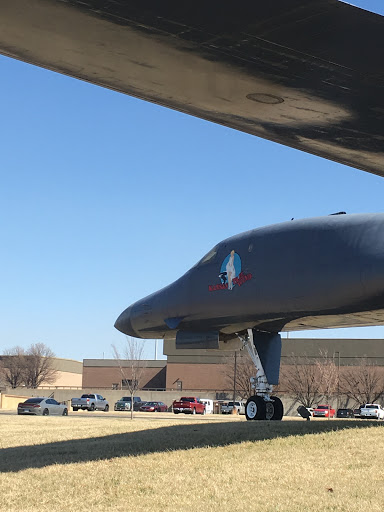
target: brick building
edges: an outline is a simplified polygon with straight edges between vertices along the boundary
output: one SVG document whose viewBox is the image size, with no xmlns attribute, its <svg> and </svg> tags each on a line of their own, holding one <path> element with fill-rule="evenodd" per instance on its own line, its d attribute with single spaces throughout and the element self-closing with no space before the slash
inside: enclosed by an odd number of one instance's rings
<svg viewBox="0 0 384 512">
<path fill-rule="evenodd" d="M 143 362 L 143 374 L 140 387 L 146 389 L 175 391 L 179 390 L 221 392 L 232 390 L 231 384 L 230 365 L 233 358 L 233 352 L 229 352 L 217 350 L 184 350 L 176 349 L 174 340 L 166 340 L 164 344 L 164 350 L 167 360 L 152 360 Z M 335 358 L 336 363 L 341 367 L 345 366 L 358 365 L 360 360 L 364 357 L 377 366 L 384 366 L 384 339 L 342 339 L 284 338 L 282 346 L 282 365 L 289 364 L 290 356 L 307 356 L 311 358 L 320 357 L 321 353 L 327 353 L 329 357 Z M 124 388 L 124 379 L 130 378 L 128 361 L 122 373 L 117 360 L 99 359 L 84 359 L 83 364 L 83 387 L 91 388 L 95 387 L 102 388 L 120 389 Z"/>
<path fill-rule="evenodd" d="M 114 359 L 83 359 L 83 379 L 82 384 L 83 388 L 101 388 L 122 389 L 127 388 L 127 381 L 132 378 L 130 365 L 129 361 L 122 360 L 118 361 Z M 141 369 L 140 373 L 139 384 L 140 389 L 165 390 L 166 386 L 166 360 L 146 360 L 140 362 Z"/>
</svg>

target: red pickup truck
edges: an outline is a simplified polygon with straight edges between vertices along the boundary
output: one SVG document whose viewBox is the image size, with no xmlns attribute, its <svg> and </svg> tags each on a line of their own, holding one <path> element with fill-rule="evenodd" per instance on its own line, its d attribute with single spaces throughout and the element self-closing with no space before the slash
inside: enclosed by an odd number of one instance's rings
<svg viewBox="0 0 384 512">
<path fill-rule="evenodd" d="M 335 415 L 335 409 L 332 408 L 328 405 L 318 405 L 313 411 L 313 417 L 327 417 L 333 418 Z"/>
<path fill-rule="evenodd" d="M 193 397 L 181 397 L 180 401 L 174 401 L 172 405 L 173 410 L 174 414 L 182 413 L 191 414 L 205 414 L 205 404 L 201 402 L 199 398 Z"/>
</svg>

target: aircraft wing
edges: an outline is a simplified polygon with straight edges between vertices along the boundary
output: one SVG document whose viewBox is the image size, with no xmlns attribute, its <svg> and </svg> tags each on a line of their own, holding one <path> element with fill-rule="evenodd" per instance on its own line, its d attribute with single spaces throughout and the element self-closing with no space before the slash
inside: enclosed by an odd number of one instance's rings
<svg viewBox="0 0 384 512">
<path fill-rule="evenodd" d="M 335 0 L 280 0 L 231 2 L 219 0 L 185 2 L 178 0 L 13 0 L 0 5 L 0 53 L 245 132 L 344 164 L 384 176 L 384 17 L 370 13 Z"/>
</svg>

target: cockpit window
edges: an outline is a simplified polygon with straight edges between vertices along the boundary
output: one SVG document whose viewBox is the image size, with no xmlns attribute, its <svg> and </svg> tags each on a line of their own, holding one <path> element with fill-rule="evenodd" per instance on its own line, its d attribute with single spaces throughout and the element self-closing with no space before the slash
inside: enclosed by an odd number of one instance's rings
<svg viewBox="0 0 384 512">
<path fill-rule="evenodd" d="M 203 257 L 197 264 L 197 266 L 200 266 L 205 264 L 213 260 L 215 257 L 217 253 L 217 246 L 216 246 Z"/>
</svg>

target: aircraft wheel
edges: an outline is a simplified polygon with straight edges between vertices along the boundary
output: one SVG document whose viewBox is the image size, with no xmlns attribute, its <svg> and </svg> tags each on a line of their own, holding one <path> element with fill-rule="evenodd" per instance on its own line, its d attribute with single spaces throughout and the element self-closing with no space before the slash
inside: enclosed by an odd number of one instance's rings
<svg viewBox="0 0 384 512">
<path fill-rule="evenodd" d="M 266 403 L 262 397 L 256 395 L 249 398 L 246 403 L 245 410 L 246 420 L 262 420 L 266 419 Z"/>
<path fill-rule="evenodd" d="M 271 401 L 267 401 L 266 404 L 266 419 L 269 420 L 276 420 L 280 421 L 282 419 L 284 411 L 282 402 L 279 398 L 275 396 L 271 396 Z"/>
</svg>

